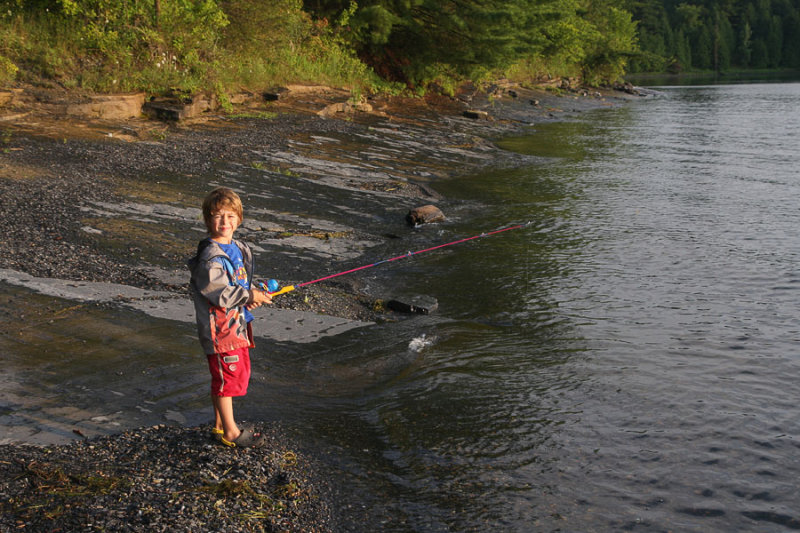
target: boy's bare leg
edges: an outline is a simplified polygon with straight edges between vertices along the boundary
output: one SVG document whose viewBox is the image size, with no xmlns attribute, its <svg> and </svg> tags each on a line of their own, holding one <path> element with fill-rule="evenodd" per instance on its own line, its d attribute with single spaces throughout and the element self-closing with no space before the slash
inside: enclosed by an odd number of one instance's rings
<svg viewBox="0 0 800 533">
<path fill-rule="evenodd" d="M 216 402 L 213 402 L 214 404 L 215 420 L 215 429 L 220 432 L 224 432 L 224 429 L 221 416 L 219 410 L 217 409 Z M 213 395 L 212 397 L 212 401 L 213 401 Z"/>
<path fill-rule="evenodd" d="M 217 427 L 222 429 L 225 440 L 232 441 L 239 437 L 240 431 L 234 419 L 232 397 L 211 396 L 214 407 Z"/>
</svg>

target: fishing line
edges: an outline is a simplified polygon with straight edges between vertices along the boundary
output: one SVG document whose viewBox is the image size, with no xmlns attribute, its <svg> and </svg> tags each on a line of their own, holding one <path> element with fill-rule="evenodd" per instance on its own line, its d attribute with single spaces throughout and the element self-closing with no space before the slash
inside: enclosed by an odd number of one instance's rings
<svg viewBox="0 0 800 533">
<path fill-rule="evenodd" d="M 263 282 L 257 282 L 260 288 L 270 293 L 273 297 L 278 295 L 287 293 L 302 287 L 334 278 L 370 268 L 387 263 L 458 244 L 481 238 L 495 235 L 512 230 L 524 228 L 530 225 L 531 221 L 526 223 L 513 225 L 496 230 L 464 238 L 416 251 L 408 251 L 407 253 L 333 274 L 316 279 L 292 285 L 289 285 L 279 288 L 276 280 L 269 280 L 267 285 Z"/>
</svg>

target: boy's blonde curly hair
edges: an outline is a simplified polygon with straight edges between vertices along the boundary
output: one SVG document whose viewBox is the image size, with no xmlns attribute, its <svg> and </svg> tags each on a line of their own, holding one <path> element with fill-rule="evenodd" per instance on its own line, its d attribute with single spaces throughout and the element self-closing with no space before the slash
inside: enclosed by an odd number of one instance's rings
<svg viewBox="0 0 800 533">
<path fill-rule="evenodd" d="M 238 215 L 240 225 L 243 220 L 243 208 L 241 200 L 237 193 L 230 188 L 222 187 L 217 187 L 208 194 L 203 201 L 202 208 L 203 216 L 206 227 L 211 230 L 210 222 L 213 215 L 217 212 L 223 209 L 229 209 Z"/>
</svg>

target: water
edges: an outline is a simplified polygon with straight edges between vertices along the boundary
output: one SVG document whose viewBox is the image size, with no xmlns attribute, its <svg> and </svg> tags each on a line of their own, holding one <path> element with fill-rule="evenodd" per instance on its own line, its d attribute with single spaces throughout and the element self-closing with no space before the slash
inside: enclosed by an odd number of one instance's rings
<svg viewBox="0 0 800 533">
<path fill-rule="evenodd" d="M 269 373 L 281 378 L 249 401 L 284 402 L 281 417 L 318 452 L 343 482 L 350 530 L 360 530 L 365 520 L 390 531 L 782 531 L 800 529 L 798 377 L 800 373 L 800 268 L 798 146 L 800 84 L 742 85 L 664 88 L 662 98 L 582 115 L 577 120 L 542 126 L 527 136 L 503 141 L 506 148 L 550 158 L 545 164 L 462 177 L 435 186 L 457 204 L 452 221 L 427 237 L 442 242 L 513 222 L 530 221 L 529 227 L 392 265 L 392 279 L 409 290 L 438 297 L 437 315 L 351 332 L 314 353 L 277 354 Z"/>
</svg>

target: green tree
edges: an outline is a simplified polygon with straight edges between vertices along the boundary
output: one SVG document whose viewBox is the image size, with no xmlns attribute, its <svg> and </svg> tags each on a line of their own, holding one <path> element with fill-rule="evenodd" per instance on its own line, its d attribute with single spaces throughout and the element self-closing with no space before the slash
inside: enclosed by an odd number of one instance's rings
<svg viewBox="0 0 800 533">
<path fill-rule="evenodd" d="M 591 24 L 594 31 L 590 33 L 586 49 L 586 56 L 583 62 L 583 78 L 590 83 L 595 84 L 614 82 L 621 78 L 625 71 L 628 61 L 638 53 L 638 48 L 636 34 L 636 23 L 629 12 L 604 2 L 593 2 L 585 18 Z"/>
<path fill-rule="evenodd" d="M 745 68 L 750 66 L 752 61 L 752 50 L 753 46 L 752 37 L 752 30 L 749 22 L 745 22 L 741 27 L 738 41 L 735 53 L 735 63 L 740 66 Z"/>
<path fill-rule="evenodd" d="M 727 16 L 721 15 L 715 36 L 716 44 L 716 63 L 715 70 L 720 71 L 726 71 L 730 69 L 732 62 L 733 54 L 736 44 L 734 29 Z"/>
<path fill-rule="evenodd" d="M 780 18 L 776 15 L 772 16 L 768 25 L 768 30 L 765 41 L 767 49 L 767 63 L 770 68 L 776 68 L 781 65 L 783 46 L 783 28 Z"/>
<path fill-rule="evenodd" d="M 623 69 L 630 53 L 636 46 L 635 24 L 626 13 L 612 2 L 583 0 L 433 0 L 363 0 L 359 2 L 336 0 L 307 0 L 305 6 L 316 16 L 330 21 L 338 27 L 342 38 L 351 44 L 366 61 L 385 76 L 415 84 L 436 78 L 437 73 L 474 78 L 496 70 L 502 70 L 519 61 L 542 58 L 582 67 L 588 72 L 618 72 Z"/>
<path fill-rule="evenodd" d="M 714 40 L 711 34 L 711 30 L 706 26 L 701 26 L 698 31 L 692 47 L 692 55 L 695 67 L 702 69 L 710 69 L 714 67 L 713 56 Z"/>
<path fill-rule="evenodd" d="M 682 29 L 679 29 L 676 38 L 676 57 L 679 64 L 682 69 L 687 70 L 691 69 L 693 65 L 692 48 L 690 42 L 689 37 L 685 35 Z"/>
<path fill-rule="evenodd" d="M 630 72 L 645 72 L 662 71 L 672 63 L 676 55 L 675 37 L 664 5 L 660 2 L 637 0 L 626 5 L 627 10 L 631 12 L 633 20 L 637 21 L 638 41 L 641 50 L 639 54 L 630 60 Z"/>
</svg>

